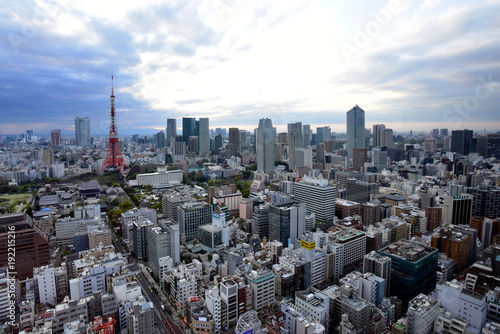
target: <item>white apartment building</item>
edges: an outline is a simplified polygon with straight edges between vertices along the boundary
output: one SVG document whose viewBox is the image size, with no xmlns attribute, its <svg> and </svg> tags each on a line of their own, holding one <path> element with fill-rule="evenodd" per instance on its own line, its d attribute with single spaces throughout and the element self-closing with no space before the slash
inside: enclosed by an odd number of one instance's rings
<svg viewBox="0 0 500 334">
<path fill-rule="evenodd" d="M 333 233 L 329 233 L 329 238 L 330 242 L 343 245 L 343 268 L 354 266 L 357 264 L 362 263 L 364 255 L 366 254 L 366 237 L 365 232 L 350 228 Z"/>
<path fill-rule="evenodd" d="M 39 302 L 46 305 L 48 304 L 54 306 L 57 304 L 57 295 L 55 275 L 55 268 L 51 265 L 35 268 L 34 267 L 33 273 L 33 277 L 38 283 L 39 298 Z"/>
<path fill-rule="evenodd" d="M 174 267 L 174 263 L 171 257 L 169 256 L 165 256 L 160 258 L 159 257 L 158 263 L 159 261 L 159 278 L 160 282 L 163 282 L 165 278 L 169 271 Z"/>
<path fill-rule="evenodd" d="M 87 268 L 76 278 L 70 280 L 69 282 L 71 299 L 76 299 L 76 300 L 87 297 L 92 296 L 95 291 L 100 291 L 104 293 L 106 290 L 106 277 L 103 265 L 95 267 Z"/>
<path fill-rule="evenodd" d="M 249 284 L 252 290 L 252 302 L 254 310 L 258 311 L 274 302 L 275 286 L 274 272 L 264 268 L 262 268 L 257 271 L 253 270 L 250 274 L 246 274 Z"/>
<path fill-rule="evenodd" d="M 436 289 L 433 296 L 441 302 L 441 306 L 454 317 L 469 323 L 468 325 L 480 330 L 486 322 L 487 304 L 486 297 L 469 291 L 463 288 L 461 284 L 455 280 L 436 285 Z"/>
<path fill-rule="evenodd" d="M 410 301 L 408 307 L 406 333 L 409 334 L 428 334 L 432 332 L 434 327 L 434 322 L 437 318 L 440 312 L 440 304 L 439 300 L 423 294 L 420 294 Z"/>
<path fill-rule="evenodd" d="M 88 313 L 87 298 L 81 299 L 73 299 L 71 300 L 67 299 L 62 303 L 55 306 L 53 327 L 52 329 L 54 333 L 63 333 L 64 324 L 76 319 L 83 319 L 84 323 L 88 322 Z"/>
<path fill-rule="evenodd" d="M 335 197 L 336 187 L 328 185 L 328 180 L 324 179 L 313 178 L 305 177 L 303 181 L 295 182 L 293 189 L 295 200 L 306 204 L 306 208 L 308 212 L 313 212 L 315 215 L 317 220 L 324 222 L 332 222 L 335 212 Z"/>
<path fill-rule="evenodd" d="M 302 312 L 316 321 L 324 325 L 327 325 L 329 318 L 329 303 L 330 299 L 323 292 L 314 292 L 306 290 L 304 291 L 297 291 L 295 294 L 295 306 L 296 310 Z"/>
<path fill-rule="evenodd" d="M 137 281 L 129 279 L 126 277 L 120 277 L 114 281 L 112 288 L 113 292 L 118 303 L 123 302 L 135 300 L 141 295 L 141 288 Z"/>
<path fill-rule="evenodd" d="M 205 304 L 208 310 L 212 315 L 214 320 L 215 328 L 216 332 L 221 330 L 221 298 L 219 294 L 219 290 L 217 286 L 213 287 L 213 288 L 205 290 Z"/>
</svg>

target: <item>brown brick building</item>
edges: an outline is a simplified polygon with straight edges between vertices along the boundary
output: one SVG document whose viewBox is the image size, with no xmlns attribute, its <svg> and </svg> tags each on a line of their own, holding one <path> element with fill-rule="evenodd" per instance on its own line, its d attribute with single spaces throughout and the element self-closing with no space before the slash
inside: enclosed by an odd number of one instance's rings
<svg viewBox="0 0 500 334">
<path fill-rule="evenodd" d="M 48 241 L 41 236 L 33 227 L 31 219 L 28 215 L 20 214 L 6 215 L 0 217 L 0 267 L 9 267 L 9 273 L 16 272 L 15 277 L 20 280 L 33 277 L 33 268 L 43 266 L 50 263 L 50 253 Z M 9 248 L 15 249 L 15 263 L 9 263 L 8 259 L 10 254 L 12 257 L 13 251 L 9 252 Z M 9 234 L 14 236 L 9 237 Z M 14 232 L 8 233 L 13 230 Z"/>
</svg>

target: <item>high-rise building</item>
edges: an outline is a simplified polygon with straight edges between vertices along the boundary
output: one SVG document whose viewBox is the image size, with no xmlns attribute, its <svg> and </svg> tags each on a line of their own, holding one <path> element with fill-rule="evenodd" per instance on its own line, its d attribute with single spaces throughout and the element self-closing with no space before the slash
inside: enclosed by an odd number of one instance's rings
<svg viewBox="0 0 500 334">
<path fill-rule="evenodd" d="M 393 130 L 388 128 L 385 128 L 383 132 L 383 145 L 380 146 L 384 146 L 388 148 L 392 148 L 394 147 Z"/>
<path fill-rule="evenodd" d="M 408 310 L 407 314 L 406 331 L 407 334 L 425 334 L 434 333 L 434 322 L 437 318 L 440 312 L 440 302 L 436 299 L 424 294 L 420 294 L 409 302 Z"/>
<path fill-rule="evenodd" d="M 322 127 L 317 127 L 316 130 L 316 145 L 327 140 L 330 140 L 331 138 L 331 128 L 328 126 L 324 126 Z"/>
<path fill-rule="evenodd" d="M 301 140 L 300 133 L 297 128 L 293 128 L 289 130 L 288 135 L 288 147 L 289 145 L 288 154 L 289 157 L 288 162 L 289 168 L 292 172 L 297 167 L 296 162 L 295 153 L 296 149 L 300 147 L 301 145 Z"/>
<path fill-rule="evenodd" d="M 199 121 L 199 137 L 198 135 L 199 144 L 198 146 L 200 155 L 204 156 L 208 154 L 210 149 L 210 144 L 209 123 L 209 118 L 200 118 Z"/>
<path fill-rule="evenodd" d="M 258 270 L 253 270 L 250 274 L 246 274 L 247 280 L 251 288 L 252 292 L 252 302 L 254 310 L 259 311 L 264 308 L 268 306 L 274 302 L 275 289 L 275 276 L 272 271 L 264 267 L 263 267 Z"/>
<path fill-rule="evenodd" d="M 385 247 L 377 252 L 381 255 L 389 257 L 392 261 L 391 286 L 391 295 L 395 295 L 402 300 L 403 305 L 407 305 L 411 299 L 415 298 L 419 293 L 430 294 L 435 287 L 438 255 L 438 250 L 424 245 L 414 241 L 400 240 Z"/>
<path fill-rule="evenodd" d="M 148 265 L 156 279 L 160 277 L 160 259 L 168 256 L 172 259 L 174 264 L 180 263 L 180 241 L 179 226 L 180 225 L 168 222 L 161 222 L 156 226 L 152 225 L 147 228 L 146 233 L 148 252 Z"/>
<path fill-rule="evenodd" d="M 427 152 L 435 153 L 437 149 L 437 143 L 436 138 L 426 138 L 424 144 L 424 151 Z"/>
<path fill-rule="evenodd" d="M 387 166 L 388 153 L 385 147 L 374 147 L 372 151 L 373 155 L 372 160 L 372 165 L 376 168 L 378 173 L 381 173 Z"/>
<path fill-rule="evenodd" d="M 427 225 L 426 227 L 429 231 L 434 229 L 440 226 L 441 225 L 442 217 L 442 208 L 438 207 L 428 207 L 425 209 L 425 213 L 427 221 Z"/>
<path fill-rule="evenodd" d="M 27 130 L 26 133 L 26 140 L 27 142 L 31 142 L 32 140 L 32 139 L 34 132 L 33 130 Z"/>
<path fill-rule="evenodd" d="M 152 302 L 147 302 L 144 300 L 142 301 L 134 301 L 131 306 L 127 311 L 127 328 L 129 334 L 136 334 L 151 333 L 155 331 L 154 318 L 154 306 Z"/>
<path fill-rule="evenodd" d="M 295 167 L 298 168 L 304 168 L 304 167 L 312 169 L 313 167 L 313 155 L 311 146 L 306 148 L 297 148 L 296 147 L 294 156 L 295 158 Z"/>
<path fill-rule="evenodd" d="M 364 148 L 366 143 L 365 140 L 365 111 L 356 105 L 352 109 L 347 112 L 347 145 L 348 157 L 352 158 L 353 154 L 353 148 Z"/>
<path fill-rule="evenodd" d="M 221 304 L 221 321 L 224 328 L 230 327 L 234 327 L 236 325 L 238 318 L 238 284 L 231 279 L 227 279 L 222 281 L 219 286 L 220 290 Z"/>
<path fill-rule="evenodd" d="M 167 143 L 170 143 L 172 140 L 175 141 L 177 134 L 177 132 L 176 119 L 172 118 L 168 118 L 167 120 L 166 135 L 166 139 Z"/>
<path fill-rule="evenodd" d="M 214 139 L 214 146 L 212 150 L 212 151 L 217 152 L 217 150 L 222 148 L 222 142 L 223 144 L 222 136 L 221 134 L 217 134 Z"/>
<path fill-rule="evenodd" d="M 367 273 L 371 273 L 385 280 L 385 296 L 388 297 L 390 296 L 390 292 L 391 272 L 392 262 L 391 258 L 386 256 L 382 256 L 374 251 L 373 251 L 363 256 L 363 274 Z"/>
<path fill-rule="evenodd" d="M 306 177 L 303 181 L 295 182 L 293 189 L 296 200 L 302 203 L 305 203 L 307 211 L 315 214 L 317 220 L 327 223 L 332 221 L 335 213 L 335 199 L 336 187 L 328 185 L 328 180 L 324 179 L 318 179 Z"/>
<path fill-rule="evenodd" d="M 381 203 L 377 201 L 378 202 L 366 202 L 362 204 L 362 213 L 363 225 L 367 226 L 372 225 L 373 225 L 378 222 L 381 222 Z"/>
<path fill-rule="evenodd" d="M 189 145 L 189 140 L 191 136 L 195 136 L 195 130 L 196 122 L 195 118 L 185 117 L 183 117 L 182 139 L 186 145 Z"/>
<path fill-rule="evenodd" d="M 247 131 L 245 130 L 239 130 L 240 142 L 240 153 L 242 149 L 242 147 L 247 146 Z"/>
<path fill-rule="evenodd" d="M 262 204 L 254 207 L 254 212 L 252 218 L 252 232 L 258 235 L 261 239 L 264 237 L 269 238 L 269 205 Z"/>
<path fill-rule="evenodd" d="M 290 136 L 290 134 L 291 130 L 295 129 L 296 130 L 299 132 L 299 138 L 297 142 L 297 144 L 298 146 L 295 147 L 302 147 L 303 145 L 303 141 L 302 143 L 303 137 L 303 135 L 302 122 L 298 122 L 294 123 L 290 123 L 287 125 L 288 131 L 288 136 Z"/>
<path fill-rule="evenodd" d="M 472 213 L 473 195 L 464 193 L 459 196 L 448 196 L 444 198 L 441 204 L 442 211 L 443 217 L 443 224 L 462 225 L 470 225 Z"/>
<path fill-rule="evenodd" d="M 51 131 L 51 146 L 61 146 L 62 142 L 61 131 L 60 129 L 56 129 Z"/>
<path fill-rule="evenodd" d="M 165 146 L 165 134 L 163 131 L 157 132 L 159 133 L 154 134 L 154 143 L 157 149 L 158 148 L 164 148 Z"/>
<path fill-rule="evenodd" d="M 259 126 L 257 132 L 257 170 L 269 173 L 274 170 L 275 166 L 275 137 L 276 137 L 274 128 L 273 128 L 271 119 L 264 118 L 259 121 Z"/>
<path fill-rule="evenodd" d="M 451 147 L 451 151 L 463 155 L 467 155 L 472 152 L 471 147 L 472 149 L 473 130 L 463 129 L 465 130 L 453 130 L 452 132 Z"/>
<path fill-rule="evenodd" d="M 310 125 L 308 124 L 304 124 L 302 127 L 302 144 L 304 147 L 312 145 L 311 144 L 312 134 Z"/>
<path fill-rule="evenodd" d="M 198 136 L 190 136 L 188 144 L 188 148 L 189 152 L 191 152 L 197 154 L 199 150 L 198 147 Z"/>
<path fill-rule="evenodd" d="M 38 267 L 33 269 L 33 278 L 38 282 L 38 286 L 39 302 L 45 305 L 50 305 L 55 306 L 57 303 L 57 294 L 55 278 L 55 268 L 51 265 L 46 265 L 48 266 Z"/>
<path fill-rule="evenodd" d="M 500 188 L 483 186 L 476 187 L 467 187 L 466 190 L 467 193 L 473 196 L 472 207 L 472 217 L 481 217 L 490 216 L 495 217 L 500 214 Z"/>
<path fill-rule="evenodd" d="M 152 226 L 156 225 L 148 219 L 141 219 L 143 220 L 134 221 L 132 231 L 133 235 L 133 239 L 134 251 L 136 255 L 139 259 L 146 259 L 148 256 L 147 229 Z"/>
<path fill-rule="evenodd" d="M 229 128 L 229 140 L 228 144 L 233 145 L 232 147 L 234 148 L 234 152 L 231 152 L 231 155 L 236 155 L 236 152 L 240 152 L 241 150 L 241 145 L 239 129 L 237 128 Z"/>
<path fill-rule="evenodd" d="M 75 129 L 76 145 L 78 146 L 85 147 L 89 147 L 91 144 L 90 125 L 90 121 L 89 117 L 76 117 L 75 120 Z"/>
<path fill-rule="evenodd" d="M 453 316 L 467 322 L 469 326 L 474 328 L 473 332 L 479 332 L 485 323 L 488 310 L 488 304 L 486 296 L 467 290 L 457 281 L 454 280 L 450 282 L 445 282 L 441 284 L 437 284 L 434 296 L 440 302 L 442 307 Z"/>
<path fill-rule="evenodd" d="M 379 146 L 383 146 L 385 125 L 383 124 L 374 124 L 373 127 L 373 141 L 372 146 L 375 147 Z"/>
<path fill-rule="evenodd" d="M 306 207 L 305 203 L 291 202 L 286 203 L 271 205 L 269 211 L 269 240 L 272 241 L 276 240 L 285 245 L 292 243 L 304 233 L 305 220 L 306 216 Z"/>
<path fill-rule="evenodd" d="M 4 254 L 0 259 L 0 267 L 7 267 L 10 263 L 7 257 L 9 244 L 7 240 L 16 240 L 16 252 L 15 256 L 16 262 L 16 270 L 15 279 L 22 280 L 33 277 L 33 268 L 39 267 L 50 264 L 51 259 L 48 241 L 41 236 L 33 227 L 30 216 L 23 214 L 13 214 L 9 215 L 0 216 L 0 254 Z M 10 232 L 14 229 L 14 233 Z"/>
<path fill-rule="evenodd" d="M 439 134 L 440 136 L 444 136 L 444 137 L 448 136 L 448 129 L 440 129 Z"/>
<path fill-rule="evenodd" d="M 455 275 L 460 273 L 471 265 L 470 256 L 472 252 L 472 247 L 476 247 L 475 242 L 473 242 L 473 235 L 463 233 L 463 228 L 455 229 L 455 225 L 448 225 L 448 226 L 437 228 L 431 235 L 431 246 L 437 249 L 442 253 L 444 253 L 455 262 L 454 269 Z"/>
<path fill-rule="evenodd" d="M 43 164 L 46 166 L 50 166 L 54 164 L 54 156 L 53 149 L 51 148 L 43 148 L 42 154 Z"/>
<path fill-rule="evenodd" d="M 364 166 L 365 162 L 367 162 L 367 149 L 365 148 L 353 148 L 353 170 L 356 171 L 361 171 Z"/>
<path fill-rule="evenodd" d="M 354 178 L 349 178 L 346 182 L 346 199 L 352 201 L 356 202 L 361 203 L 369 202 L 372 195 L 379 193 L 379 186 L 375 183 L 371 183 L 360 181 Z"/>
<path fill-rule="evenodd" d="M 185 240 L 189 241 L 193 239 L 198 237 L 198 230 L 200 226 L 212 223 L 212 206 L 205 202 L 190 202 L 182 205 L 178 207 L 178 219 L 180 227 L 180 233 L 184 235 Z"/>
<path fill-rule="evenodd" d="M 324 164 L 325 162 L 325 147 L 324 143 L 320 143 L 316 145 L 316 153 L 315 162 L 319 164 Z"/>
</svg>

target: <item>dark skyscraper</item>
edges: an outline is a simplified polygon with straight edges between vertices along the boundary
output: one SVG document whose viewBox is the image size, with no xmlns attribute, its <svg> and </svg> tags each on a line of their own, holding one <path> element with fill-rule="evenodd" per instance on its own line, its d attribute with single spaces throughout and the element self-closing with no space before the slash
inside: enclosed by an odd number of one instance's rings
<svg viewBox="0 0 500 334">
<path fill-rule="evenodd" d="M 176 119 L 172 118 L 168 118 L 167 120 L 166 137 L 166 141 L 169 142 L 170 142 L 172 138 L 175 142 L 175 140 L 177 133 Z"/>
<path fill-rule="evenodd" d="M 189 139 L 191 136 L 195 136 L 195 125 L 196 123 L 195 118 L 183 117 L 183 123 L 182 136 L 183 140 L 186 144 L 187 146 L 189 143 Z"/>
<path fill-rule="evenodd" d="M 238 128 L 229 128 L 229 144 L 232 144 L 235 151 L 233 155 L 237 153 L 235 152 L 240 152 L 241 150 L 240 133 Z"/>
<path fill-rule="evenodd" d="M 156 148 L 161 148 L 165 147 L 165 135 L 163 131 L 160 131 L 154 135 L 154 141 Z"/>
<path fill-rule="evenodd" d="M 384 138 L 384 134 L 385 126 L 384 124 L 374 124 L 373 127 L 373 147 L 382 146 L 382 142 Z"/>
<path fill-rule="evenodd" d="M 451 151 L 464 155 L 468 155 L 471 151 L 473 132 L 472 130 L 465 129 L 463 130 L 453 130 L 452 132 L 451 147 Z"/>
<path fill-rule="evenodd" d="M 290 134 L 291 130 L 296 129 L 299 133 L 299 140 L 297 148 L 299 147 L 303 147 L 302 141 L 303 139 L 302 126 L 302 122 L 298 122 L 294 123 L 290 123 L 287 125 L 288 131 L 288 138 L 290 138 Z"/>
<path fill-rule="evenodd" d="M 365 111 L 356 105 L 352 109 L 347 112 L 347 145 L 348 157 L 352 158 L 353 154 L 353 148 L 365 148 Z"/>
</svg>

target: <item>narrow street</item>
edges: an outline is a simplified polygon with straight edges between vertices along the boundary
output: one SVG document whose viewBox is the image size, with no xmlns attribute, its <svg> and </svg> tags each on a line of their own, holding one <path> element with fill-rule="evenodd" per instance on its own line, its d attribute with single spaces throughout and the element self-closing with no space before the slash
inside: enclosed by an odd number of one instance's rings
<svg viewBox="0 0 500 334">
<path fill-rule="evenodd" d="M 152 301 L 155 309 L 155 318 L 156 326 L 159 332 L 165 334 L 167 333 L 172 334 L 183 334 L 183 332 L 170 318 L 161 308 L 161 304 L 156 294 L 152 294 L 149 289 L 150 285 L 142 272 L 136 274 L 137 280 L 141 286 L 143 291 L 143 295 L 149 300 Z"/>
</svg>

